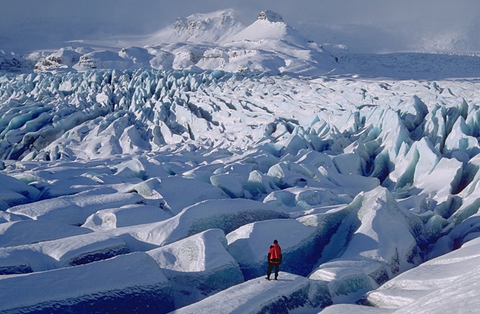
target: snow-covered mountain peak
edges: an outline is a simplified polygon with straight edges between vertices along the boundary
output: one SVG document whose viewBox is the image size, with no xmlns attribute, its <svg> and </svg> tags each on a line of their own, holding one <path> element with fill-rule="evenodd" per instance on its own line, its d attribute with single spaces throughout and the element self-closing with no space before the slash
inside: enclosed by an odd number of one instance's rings
<svg viewBox="0 0 480 314">
<path fill-rule="evenodd" d="M 279 22 L 283 23 L 283 19 L 281 15 L 275 12 L 269 10 L 260 12 L 258 17 L 257 20 L 266 20 L 270 22 L 275 22 L 273 23 Z"/>
<path fill-rule="evenodd" d="M 279 40 L 301 46 L 305 46 L 305 44 L 309 42 L 295 29 L 283 21 L 283 19 L 281 15 L 272 11 L 268 10 L 260 13 L 256 21 L 231 38 L 234 41 L 252 41 L 275 40 Z"/>
<path fill-rule="evenodd" d="M 209 30 L 213 28 L 226 28 L 234 26 L 236 22 L 234 10 L 221 10 L 223 11 L 218 11 L 208 14 L 195 14 L 190 16 L 186 18 L 178 18 L 174 24 L 174 28 L 177 33 L 191 33 L 197 30 L 203 30 L 201 31 Z"/>
<path fill-rule="evenodd" d="M 237 20 L 235 11 L 230 9 L 228 10 L 222 10 L 204 14 L 194 14 L 184 18 L 177 18 L 172 27 L 160 31 L 156 37 L 166 42 L 214 42 L 221 41 L 238 32 L 245 26 Z"/>
</svg>

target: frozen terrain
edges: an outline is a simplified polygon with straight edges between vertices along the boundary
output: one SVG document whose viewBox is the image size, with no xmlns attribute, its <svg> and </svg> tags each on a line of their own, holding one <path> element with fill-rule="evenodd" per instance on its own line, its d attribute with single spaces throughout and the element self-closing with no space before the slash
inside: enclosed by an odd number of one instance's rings
<svg viewBox="0 0 480 314">
<path fill-rule="evenodd" d="M 2 51 L 0 60 L 0 313 L 58 312 L 253 313 L 412 313 L 469 312 L 478 309 L 478 287 L 480 162 L 480 62 L 475 54 L 463 55 L 408 53 L 378 55 L 354 54 L 314 43 L 284 22 L 279 14 L 266 10 L 248 27 L 237 21 L 233 10 L 181 17 L 171 26 L 141 37 L 84 40 L 73 45 L 21 55 Z M 265 281 L 267 250 L 275 238 L 284 251 L 279 281 Z"/>
</svg>

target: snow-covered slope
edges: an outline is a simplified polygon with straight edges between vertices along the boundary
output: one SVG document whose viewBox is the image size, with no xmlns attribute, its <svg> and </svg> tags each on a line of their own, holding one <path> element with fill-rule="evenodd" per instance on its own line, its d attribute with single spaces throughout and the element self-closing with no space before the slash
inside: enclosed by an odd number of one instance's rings
<svg viewBox="0 0 480 314">
<path fill-rule="evenodd" d="M 307 40 L 303 38 L 296 30 L 287 25 L 279 14 L 271 11 L 267 11 L 260 13 L 256 21 L 249 26 L 232 36 L 231 41 L 242 41 L 246 40 L 251 41 L 267 40 L 272 39 L 283 40 L 297 44 L 304 45 Z"/>
<path fill-rule="evenodd" d="M 147 44 L 154 45 L 158 44 L 179 42 L 202 43 L 211 43 L 229 41 L 230 37 L 233 36 L 246 27 L 237 19 L 237 13 L 233 10 L 223 10 L 205 14 L 196 14 L 183 18 L 178 18 L 172 26 L 163 29 L 151 35 L 143 41 Z"/>
<path fill-rule="evenodd" d="M 86 71 L 92 69 L 114 69 L 150 68 L 162 70 L 181 70 L 185 69 L 204 70 L 223 70 L 231 72 L 246 71 L 282 73 L 325 74 L 338 68 L 334 57 L 316 44 L 306 39 L 283 21 L 280 15 L 271 11 L 261 12 L 257 20 L 247 27 L 238 21 L 235 10 L 223 10 L 207 14 L 195 14 L 185 18 L 178 18 L 173 24 L 152 34 L 122 38 L 108 37 L 96 39 L 69 41 L 68 45 L 53 52 L 45 51 L 32 53 L 22 59 L 0 55 L 0 70 L 28 72 L 32 62 L 27 60 L 36 60 L 33 71 L 38 72 Z"/>
<path fill-rule="evenodd" d="M 467 243 L 456 251 L 431 260 L 414 269 L 406 272 L 387 282 L 378 289 L 368 293 L 362 303 L 370 306 L 358 305 L 335 305 L 326 309 L 320 313 L 336 314 L 355 313 L 464 313 L 477 313 L 480 302 L 475 296 L 478 292 L 477 284 L 479 273 L 478 267 L 479 249 L 479 238 Z"/>
</svg>

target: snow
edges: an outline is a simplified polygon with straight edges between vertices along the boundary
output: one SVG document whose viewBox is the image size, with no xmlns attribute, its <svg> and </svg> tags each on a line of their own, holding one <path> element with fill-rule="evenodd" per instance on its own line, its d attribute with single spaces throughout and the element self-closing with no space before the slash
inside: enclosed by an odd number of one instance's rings
<svg viewBox="0 0 480 314">
<path fill-rule="evenodd" d="M 0 242 L 2 247 L 20 246 L 20 245 L 57 239 L 65 238 L 76 235 L 89 233 L 91 231 L 74 227 L 70 225 L 47 220 L 47 221 L 21 220 L 17 221 L 5 222 L 0 224 Z"/>
<path fill-rule="evenodd" d="M 229 9 L 208 13 L 196 13 L 185 18 L 179 17 L 172 26 L 161 30 L 154 34 L 146 42 L 150 43 L 175 42 L 221 42 L 226 40 L 244 27 L 242 23 L 238 21 L 236 15 L 238 14 L 233 10 Z"/>
<path fill-rule="evenodd" d="M 80 37 L 53 45 L 27 54 L 0 52 L 0 292 L 0 311 L 9 313 L 42 311 L 103 312 L 216 313 L 405 313 L 474 312 L 478 306 L 479 207 L 480 147 L 478 56 L 419 53 L 360 54 L 311 41 L 279 14 L 266 9 L 251 24 L 242 23 L 233 9 L 189 15 L 143 34 Z M 265 281 L 268 248 L 276 238 L 284 252 L 278 281 Z"/>
<path fill-rule="evenodd" d="M 96 308 L 105 311 L 139 311 L 152 310 L 151 301 L 155 299 L 159 302 L 152 308 L 161 313 L 165 313 L 174 308 L 173 303 L 172 291 L 169 283 L 156 263 L 146 253 L 134 253 L 107 260 L 76 267 L 64 268 L 50 271 L 11 276 L 1 276 L 0 283 L 2 294 L 1 311 L 31 312 L 38 311 L 82 311 L 93 300 L 103 300 L 96 303 Z M 18 298 L 18 292 L 28 288 L 28 298 Z M 148 303 L 142 304 L 129 301 L 138 298 Z"/>
<path fill-rule="evenodd" d="M 100 210 L 88 217 L 82 227 L 91 229 L 94 231 L 105 230 L 130 226 L 165 220 L 171 217 L 171 214 L 163 210 L 159 210 L 158 206 L 150 205 L 127 205 L 115 208 Z"/>
<path fill-rule="evenodd" d="M 305 226 L 296 220 L 290 219 L 284 219 L 280 220 L 271 220 L 247 224 L 227 234 L 228 246 L 227 250 L 239 264 L 244 276 L 247 280 L 264 275 L 266 258 L 265 248 L 270 246 L 274 239 L 277 239 L 282 249 L 282 269 L 285 271 L 305 276 L 310 270 L 317 259 L 319 253 L 315 248 L 316 240 L 315 228 Z M 278 234 L 277 230 L 289 230 L 288 234 Z"/>
<path fill-rule="evenodd" d="M 13 206 L 7 210 L 7 212 L 28 217 L 35 220 L 52 220 L 65 223 L 72 225 L 77 225 L 83 223 L 88 216 L 98 210 L 111 207 L 120 206 L 127 204 L 133 204 L 141 202 L 143 199 L 139 194 L 133 193 L 111 193 L 111 189 L 101 190 L 95 190 L 92 192 L 80 193 L 73 196 L 63 196 L 53 199 L 39 201 L 34 208 L 29 204 Z"/>
<path fill-rule="evenodd" d="M 0 174 L 1 181 L 0 182 L 0 189 L 1 200 L 0 205 L 2 210 L 5 210 L 12 206 L 28 202 L 29 199 L 36 199 L 40 193 L 38 190 L 28 185 L 21 181 L 6 175 Z"/>
<path fill-rule="evenodd" d="M 230 256 L 226 250 L 226 242 L 225 235 L 222 230 L 216 229 L 211 229 L 168 245 L 147 252 L 158 263 L 166 277 L 168 278 L 174 289 L 175 306 L 179 308 L 197 302 L 211 295 L 243 282 L 244 278 L 236 261 Z"/>
<path fill-rule="evenodd" d="M 318 305 L 325 305 L 329 303 L 328 292 L 322 284 L 312 281 L 300 276 L 296 276 L 288 273 L 280 272 L 278 282 L 266 281 L 262 278 L 256 278 L 225 290 L 215 295 L 201 301 L 196 304 L 181 308 L 172 312 L 176 314 L 187 313 L 209 313 L 214 309 L 220 313 L 249 313 L 272 312 L 281 312 L 287 310 L 292 310 L 303 306 L 309 303 L 309 297 L 314 296 Z"/>
<path fill-rule="evenodd" d="M 422 261 L 414 234 L 412 230 L 415 225 L 415 218 L 408 213 L 402 212 L 388 191 L 380 187 L 367 193 L 358 195 L 354 203 L 360 205 L 349 214 L 324 250 L 320 266 L 310 274 L 309 278 L 329 281 L 329 288 L 333 298 L 338 297 L 339 301 L 349 295 L 371 290 L 397 274 L 417 265 Z M 388 221 L 396 221 L 393 224 L 384 223 Z"/>
<path fill-rule="evenodd" d="M 149 232 L 143 231 L 139 236 L 146 242 L 162 245 L 169 244 L 199 232 L 214 228 L 222 229 L 226 234 L 241 226 L 252 222 L 272 219 L 287 218 L 288 215 L 274 207 L 247 199 L 240 199 L 234 200 L 228 199 L 226 200 L 206 200 L 185 208 L 182 212 L 171 218 L 145 227 Z"/>
<path fill-rule="evenodd" d="M 426 262 L 421 265 L 398 276 L 383 285 L 378 289 L 368 293 L 366 297 L 366 303 L 376 307 L 378 313 L 414 313 L 420 311 L 426 313 L 436 313 L 445 311 L 452 312 L 475 312 L 479 304 L 474 296 L 477 290 L 475 286 L 478 279 L 478 249 L 479 241 L 477 239 L 467 243 L 457 250 Z M 341 313 L 342 305 L 334 309 Z M 362 310 L 358 305 L 355 309 Z"/>
</svg>

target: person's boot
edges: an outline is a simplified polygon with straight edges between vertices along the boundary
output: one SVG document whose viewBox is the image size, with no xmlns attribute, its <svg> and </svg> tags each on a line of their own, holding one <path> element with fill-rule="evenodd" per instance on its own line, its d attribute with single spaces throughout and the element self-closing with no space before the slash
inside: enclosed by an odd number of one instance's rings
<svg viewBox="0 0 480 314">
<path fill-rule="evenodd" d="M 265 279 L 268 281 L 270 281 L 270 279 L 268 275 Z"/>
</svg>

